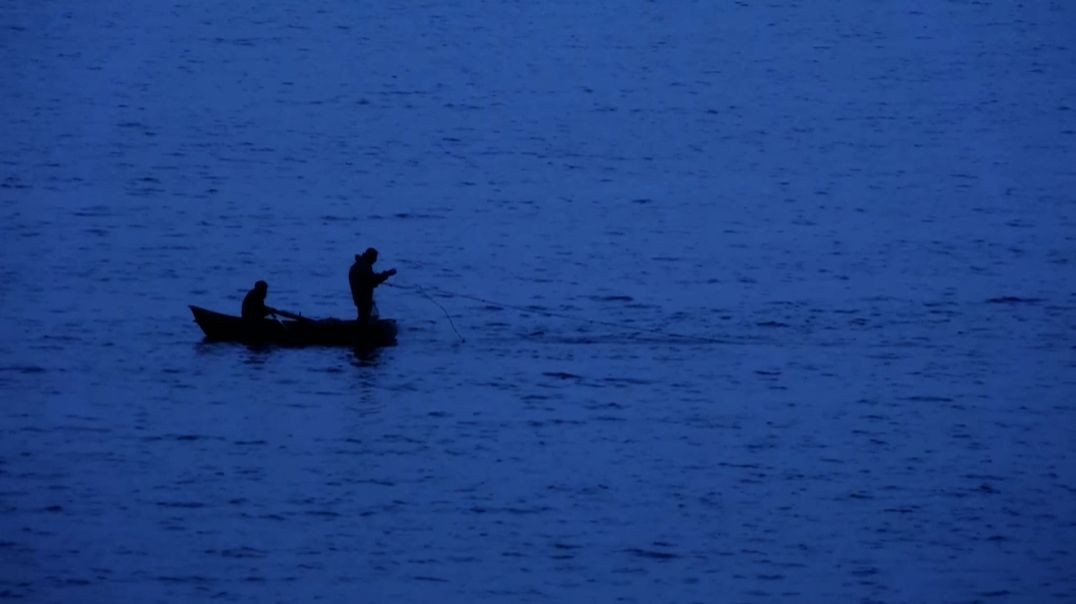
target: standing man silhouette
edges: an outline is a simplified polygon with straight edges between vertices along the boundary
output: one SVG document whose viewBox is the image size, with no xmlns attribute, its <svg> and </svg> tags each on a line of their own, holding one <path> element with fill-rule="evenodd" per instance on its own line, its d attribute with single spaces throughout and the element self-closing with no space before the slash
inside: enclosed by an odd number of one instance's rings
<svg viewBox="0 0 1076 604">
<path fill-rule="evenodd" d="M 373 266 L 378 257 L 378 251 L 371 247 L 360 255 L 355 255 L 355 261 L 349 271 L 349 283 L 354 303 L 357 309 L 357 317 L 360 322 L 367 323 L 376 315 L 373 297 L 374 289 L 389 277 L 396 274 L 396 270 L 392 269 L 380 273 L 373 270 Z"/>
</svg>

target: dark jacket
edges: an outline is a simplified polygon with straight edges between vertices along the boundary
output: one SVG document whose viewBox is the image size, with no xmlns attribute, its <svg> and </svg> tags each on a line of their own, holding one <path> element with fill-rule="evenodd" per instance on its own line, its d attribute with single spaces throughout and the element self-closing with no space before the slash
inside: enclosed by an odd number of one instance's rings
<svg viewBox="0 0 1076 604">
<path fill-rule="evenodd" d="M 242 318 L 254 320 L 264 318 L 273 311 L 265 305 L 265 292 L 257 289 L 252 289 L 245 297 L 242 304 Z"/>
<path fill-rule="evenodd" d="M 360 258 L 354 262 L 349 271 L 349 283 L 355 307 L 364 308 L 373 307 L 373 290 L 396 271 L 374 272 L 372 263 Z"/>
</svg>

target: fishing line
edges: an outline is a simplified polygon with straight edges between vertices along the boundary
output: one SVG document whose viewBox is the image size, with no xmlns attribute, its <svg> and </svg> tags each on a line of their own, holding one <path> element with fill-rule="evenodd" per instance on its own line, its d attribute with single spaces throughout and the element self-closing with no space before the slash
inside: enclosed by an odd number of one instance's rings
<svg viewBox="0 0 1076 604">
<path fill-rule="evenodd" d="M 689 335 L 652 328 L 639 327 L 617 322 L 585 318 L 557 312 L 534 306 L 524 306 L 505 303 L 477 296 L 452 292 L 435 288 L 428 288 L 436 294 L 448 298 L 460 298 L 480 302 L 491 306 L 517 310 L 525 312 L 566 319 L 586 323 L 602 325 L 616 328 L 623 331 L 644 332 L 669 338 L 678 338 L 701 342 L 721 344 L 734 344 L 738 342 L 706 336 Z M 385 283 L 392 286 L 403 289 L 413 289 L 419 291 L 422 295 L 441 308 L 452 325 L 451 317 L 446 309 L 432 298 L 420 287 Z M 457 335 L 463 339 L 456 330 Z"/>
<path fill-rule="evenodd" d="M 455 326 L 450 314 L 444 306 L 439 303 L 433 298 L 426 293 L 424 289 L 418 286 L 409 286 L 392 283 L 386 283 L 385 285 L 407 290 L 409 289 L 418 291 L 421 295 L 441 309 L 448 320 L 452 329 L 460 339 L 461 342 L 466 342 L 465 338 L 460 333 Z"/>
</svg>

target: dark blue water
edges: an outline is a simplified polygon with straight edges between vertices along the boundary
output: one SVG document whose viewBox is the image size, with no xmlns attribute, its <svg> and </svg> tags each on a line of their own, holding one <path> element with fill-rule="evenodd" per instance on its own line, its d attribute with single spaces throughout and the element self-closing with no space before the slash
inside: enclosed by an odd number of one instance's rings
<svg viewBox="0 0 1076 604">
<path fill-rule="evenodd" d="M 0 598 L 38 602 L 198 601 L 693 601 L 1064 602 L 1076 599 L 1076 477 L 1073 262 L 1076 258 L 1076 80 L 1071 79 L 1073 9 L 1062 3 L 713 3 L 368 5 L 336 1 L 145 5 L 116 0 L 80 5 L 47 1 L 1 9 L 0 96 L 5 134 L 0 139 Z M 317 317 L 353 314 L 345 278 L 352 255 L 373 244 L 399 275 L 377 293 L 381 313 L 400 323 L 399 345 L 368 356 L 341 349 L 281 350 L 203 343 L 186 304 L 233 312 L 256 279 L 270 282 L 270 304 Z"/>
</svg>

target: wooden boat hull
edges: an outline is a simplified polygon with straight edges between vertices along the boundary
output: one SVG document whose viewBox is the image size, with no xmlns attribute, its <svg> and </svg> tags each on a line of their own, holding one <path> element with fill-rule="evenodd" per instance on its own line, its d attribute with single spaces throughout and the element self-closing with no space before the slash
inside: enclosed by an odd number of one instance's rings
<svg viewBox="0 0 1076 604">
<path fill-rule="evenodd" d="M 237 342 L 255 345 L 304 346 L 345 346 L 363 348 L 371 348 L 395 345 L 397 329 L 395 320 L 380 319 L 364 324 L 354 321 L 335 319 L 313 320 L 245 320 L 240 317 L 219 313 L 190 305 L 195 321 L 201 327 L 208 341 Z"/>
</svg>

